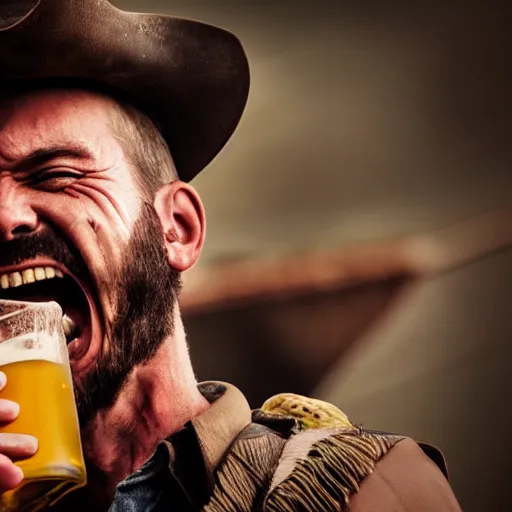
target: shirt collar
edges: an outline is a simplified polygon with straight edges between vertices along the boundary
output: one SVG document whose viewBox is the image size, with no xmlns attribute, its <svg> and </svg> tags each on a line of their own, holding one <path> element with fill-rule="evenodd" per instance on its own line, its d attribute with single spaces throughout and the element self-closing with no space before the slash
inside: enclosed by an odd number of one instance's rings
<svg viewBox="0 0 512 512">
<path fill-rule="evenodd" d="M 194 503 L 205 503 L 211 494 L 214 484 L 214 473 L 225 454 L 241 431 L 251 423 L 251 409 L 244 395 L 235 387 L 227 383 L 210 381 L 199 384 L 198 388 L 211 405 L 206 411 L 189 422 L 182 431 L 176 433 L 166 441 L 171 455 L 170 464 L 172 472 L 179 481 L 190 501 Z"/>
</svg>

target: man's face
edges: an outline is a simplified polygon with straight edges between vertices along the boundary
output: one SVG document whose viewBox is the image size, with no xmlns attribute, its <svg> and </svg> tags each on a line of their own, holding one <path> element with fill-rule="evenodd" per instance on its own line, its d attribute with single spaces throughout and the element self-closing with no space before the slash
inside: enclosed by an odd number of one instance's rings
<svg viewBox="0 0 512 512">
<path fill-rule="evenodd" d="M 133 366 L 149 359 L 172 330 L 171 314 L 179 287 L 179 274 L 168 266 L 159 219 L 151 204 L 144 203 L 136 185 L 133 167 L 111 129 L 113 106 L 109 100 L 88 92 L 50 90 L 37 92 L 12 99 L 0 99 L 0 277 L 2 285 L 0 297 L 21 300 L 56 300 L 75 326 L 68 345 L 82 427 L 101 409 L 111 405 Z"/>
</svg>

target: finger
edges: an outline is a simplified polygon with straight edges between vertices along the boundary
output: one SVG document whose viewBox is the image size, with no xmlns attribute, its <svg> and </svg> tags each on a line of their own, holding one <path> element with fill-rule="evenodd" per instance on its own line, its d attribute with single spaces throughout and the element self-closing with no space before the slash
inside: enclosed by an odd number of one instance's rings
<svg viewBox="0 0 512 512">
<path fill-rule="evenodd" d="M 23 434 L 5 433 L 0 433 L 0 453 L 12 459 L 21 459 L 30 457 L 35 454 L 38 448 L 38 439 L 32 436 Z"/>
<path fill-rule="evenodd" d="M 23 472 L 19 467 L 15 466 L 13 462 L 7 457 L 0 454 L 0 493 L 12 489 L 16 487 L 20 484 L 24 477 Z"/>
<path fill-rule="evenodd" d="M 20 407 L 18 403 L 5 399 L 0 399 L 0 423 L 12 422 L 14 420 L 18 417 L 20 411 Z"/>
<path fill-rule="evenodd" d="M 5 373 L 0 371 L 0 390 L 4 388 L 7 382 L 7 378 Z"/>
</svg>

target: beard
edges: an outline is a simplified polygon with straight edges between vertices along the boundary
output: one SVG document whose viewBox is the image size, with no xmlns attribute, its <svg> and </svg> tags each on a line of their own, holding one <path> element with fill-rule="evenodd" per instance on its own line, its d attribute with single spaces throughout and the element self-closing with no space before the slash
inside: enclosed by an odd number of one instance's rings
<svg viewBox="0 0 512 512">
<path fill-rule="evenodd" d="M 173 334 L 173 313 L 181 287 L 180 273 L 169 266 L 163 241 L 164 237 L 158 216 L 151 204 L 143 203 L 139 218 L 134 225 L 130 239 L 123 252 L 121 268 L 111 270 L 108 282 L 97 284 L 111 290 L 115 301 L 114 305 L 115 316 L 110 326 L 106 326 L 102 348 L 98 355 L 95 367 L 74 386 L 77 409 L 81 430 L 87 427 L 100 411 L 111 408 L 135 366 L 146 364 L 155 354 L 167 337 Z M 40 256 L 49 257 L 62 264 L 75 275 L 90 281 L 89 272 L 78 250 L 55 228 L 0 244 L 0 266 L 15 265 L 25 260 Z"/>
<path fill-rule="evenodd" d="M 75 394 L 81 427 L 84 428 L 99 412 L 112 406 L 134 367 L 147 363 L 155 354 L 167 337 L 174 333 L 173 313 L 181 287 L 180 274 L 169 265 L 165 248 L 163 244 L 164 236 L 158 216 L 151 205 L 144 204 L 140 215 L 134 226 L 131 238 L 124 252 L 123 259 L 124 263 L 117 275 L 114 285 L 114 294 L 117 298 L 115 308 L 116 314 L 109 333 L 105 334 L 104 346 L 109 347 L 108 352 L 99 355 L 96 366 L 83 380 L 80 387 L 75 386 Z"/>
</svg>

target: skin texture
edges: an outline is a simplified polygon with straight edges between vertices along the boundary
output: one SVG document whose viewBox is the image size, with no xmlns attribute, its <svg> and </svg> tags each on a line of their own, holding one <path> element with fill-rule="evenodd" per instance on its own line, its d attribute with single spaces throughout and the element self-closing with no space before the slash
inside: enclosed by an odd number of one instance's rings
<svg viewBox="0 0 512 512">
<path fill-rule="evenodd" d="M 91 335 L 72 343 L 69 348 L 74 384 L 81 396 L 88 397 L 94 371 L 98 364 L 112 364 L 123 340 L 119 339 L 120 308 L 128 307 L 123 302 L 123 275 L 133 250 L 135 234 L 144 221 L 156 223 L 153 237 L 169 270 L 178 274 L 192 267 L 199 257 L 204 242 L 205 222 L 203 207 L 197 193 L 190 185 L 177 181 L 164 185 L 157 191 L 152 204 L 145 203 L 136 186 L 135 169 L 112 132 L 110 120 L 113 105 L 111 100 L 85 91 L 48 90 L 35 92 L 0 103 L 0 274 L 20 265 L 15 253 L 29 237 L 52 235 L 68 244 L 70 254 L 88 274 L 79 276 L 87 292 L 91 309 Z M 88 417 L 81 422 L 84 452 L 88 466 L 89 484 L 80 499 L 101 509 L 107 509 L 113 497 L 115 486 L 149 458 L 160 441 L 181 428 L 185 423 L 209 406 L 199 393 L 189 357 L 178 304 L 168 310 L 167 322 L 172 327 L 161 340 L 157 340 L 143 362 L 124 361 L 124 373 L 118 381 L 119 386 L 109 402 L 88 409 Z M 23 477 L 11 461 L 12 456 L 29 456 L 34 453 L 36 441 L 31 438 L 0 435 L 0 490 L 13 488 Z M 12 421 L 18 414 L 19 406 L 2 399 L 0 390 L 0 423 Z M 61 151 L 45 159 L 29 159 L 36 151 L 50 148 Z M 67 273 L 79 272 L 53 257 L 54 262 Z M 161 280 L 164 269 L 155 266 L 154 287 Z M 0 376 L 0 389 L 5 383 L 5 374 Z M 29 263 L 38 262 L 42 256 L 34 256 Z M 156 323 L 162 318 L 145 318 Z M 144 311 L 146 316 L 155 315 L 153 311 Z M 156 340 L 140 340 L 149 343 Z"/>
</svg>

